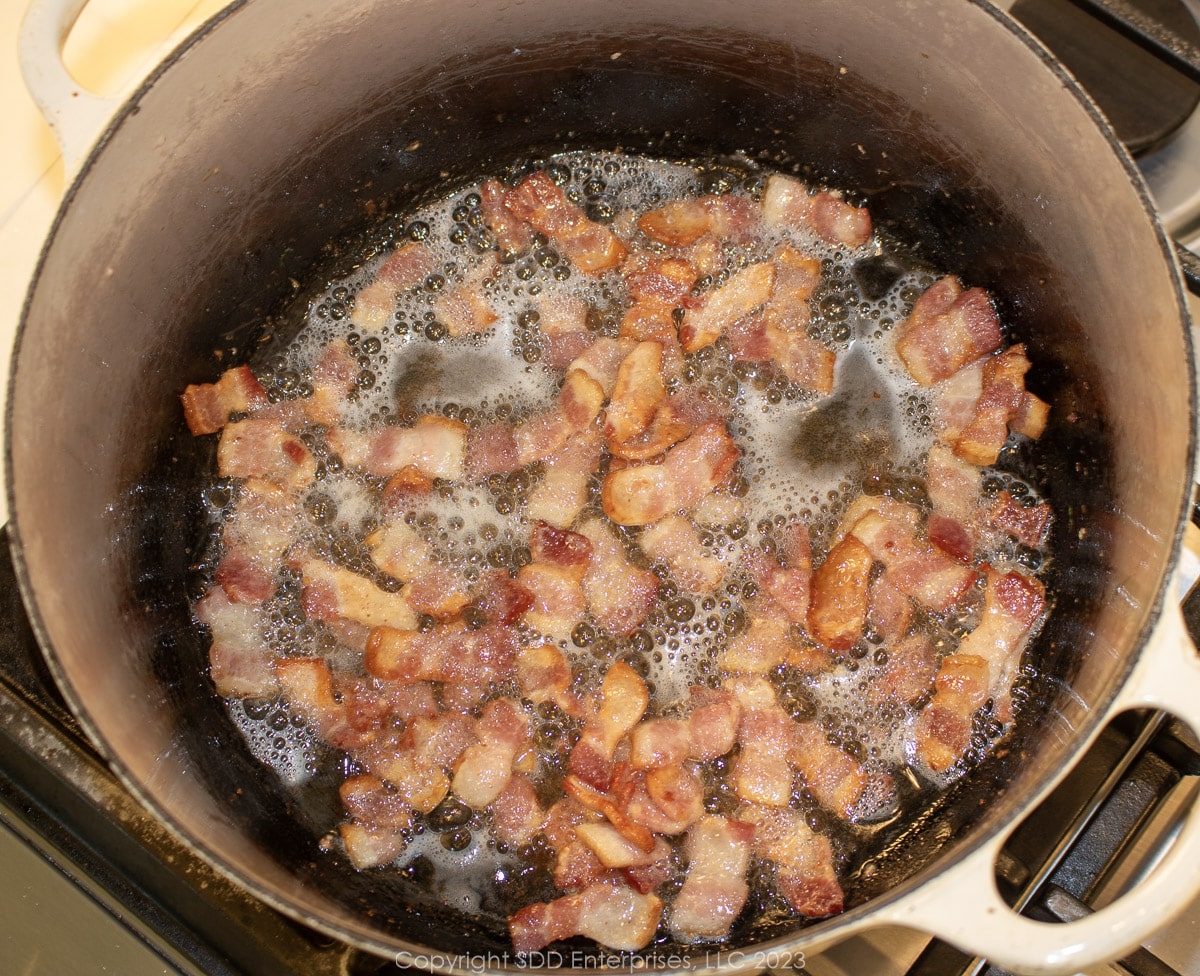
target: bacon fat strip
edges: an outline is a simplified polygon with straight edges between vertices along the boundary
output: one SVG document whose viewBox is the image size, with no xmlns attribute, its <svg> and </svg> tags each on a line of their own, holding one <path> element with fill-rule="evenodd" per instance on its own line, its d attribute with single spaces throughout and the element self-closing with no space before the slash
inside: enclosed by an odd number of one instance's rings
<svg viewBox="0 0 1200 976">
<path fill-rule="evenodd" d="M 710 421 L 700 426 L 685 440 L 669 450 L 660 463 L 636 465 L 611 472 L 605 478 L 602 490 L 602 503 L 605 514 L 621 525 L 647 525 L 669 514 L 690 510 L 723 481 L 737 462 L 741 452 L 721 421 Z"/>
<path fill-rule="evenodd" d="M 716 816 L 705 816 L 690 829 L 685 840 L 685 848 L 688 864 L 685 880 L 672 905 L 668 924 L 673 937 L 685 942 L 724 938 L 741 911 L 749 894 L 746 878 L 749 869 L 754 831 L 752 824 Z"/>
<path fill-rule="evenodd" d="M 948 276 L 938 280 L 917 299 L 909 316 L 900 327 L 896 349 L 912 377 L 922 386 L 929 386 L 951 376 L 962 367 L 999 349 L 1003 341 L 998 317 L 987 293 L 979 287 L 964 291 L 958 278 Z"/>
<path fill-rule="evenodd" d="M 214 433 L 222 429 L 233 414 L 246 412 L 268 404 L 267 394 L 248 366 L 239 366 L 227 370 L 213 383 L 187 385 L 181 398 L 186 422 L 191 433 L 196 436 Z"/>
<path fill-rule="evenodd" d="M 663 901 L 654 894 L 640 894 L 622 882 L 605 880 L 594 883 L 580 892 L 545 903 L 538 903 L 522 909 L 509 918 L 509 926 L 515 952 L 522 955 L 537 951 L 554 942 L 580 934 L 614 950 L 631 952 L 643 948 L 653 938 L 662 915 Z"/>
</svg>

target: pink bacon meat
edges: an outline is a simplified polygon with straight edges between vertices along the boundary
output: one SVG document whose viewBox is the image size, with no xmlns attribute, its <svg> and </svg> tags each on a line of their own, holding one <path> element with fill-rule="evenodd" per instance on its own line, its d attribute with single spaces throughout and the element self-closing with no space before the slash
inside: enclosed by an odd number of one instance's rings
<svg viewBox="0 0 1200 976">
<path fill-rule="evenodd" d="M 917 301 L 902 327 L 895 347 L 914 379 L 923 386 L 928 386 L 951 376 L 963 366 L 998 349 L 1003 341 L 998 318 L 987 293 L 979 287 L 964 291 L 958 278 L 946 277 L 934 283 Z"/>
</svg>

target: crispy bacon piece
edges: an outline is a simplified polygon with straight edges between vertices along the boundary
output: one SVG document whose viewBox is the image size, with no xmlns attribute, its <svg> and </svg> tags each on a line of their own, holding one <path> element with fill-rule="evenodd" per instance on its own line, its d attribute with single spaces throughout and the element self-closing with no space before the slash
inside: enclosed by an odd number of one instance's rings
<svg viewBox="0 0 1200 976">
<path fill-rule="evenodd" d="M 931 703 L 920 713 L 915 731 L 917 757 L 935 772 L 943 772 L 960 759 L 969 745 L 973 716 L 988 699 L 989 668 L 986 660 L 974 654 L 957 653 L 944 657 L 934 679 L 935 693 Z"/>
<path fill-rule="evenodd" d="M 1008 437 L 1010 423 L 1022 408 L 1025 399 L 1024 376 L 1031 364 L 1025 355 L 1023 344 L 1017 344 L 988 359 L 983 365 L 982 388 L 975 409 L 974 415 L 961 431 L 953 445 L 954 453 L 959 457 L 974 464 L 985 466 L 994 464 Z"/>
<path fill-rule="evenodd" d="M 517 426 L 514 430 L 517 463 L 521 466 L 552 457 L 562 450 L 571 437 L 586 430 L 600 413 L 604 403 L 604 394 L 601 385 L 581 370 L 572 370 L 567 373 L 560 391 L 556 409 L 544 411 L 534 415 Z"/>
<path fill-rule="evenodd" d="M 365 537 L 364 543 L 369 550 L 372 563 L 382 571 L 403 582 L 415 579 L 431 570 L 435 565 L 429 546 L 421 536 L 402 519 L 393 519 Z"/>
<path fill-rule="evenodd" d="M 725 938 L 744 905 L 750 891 L 746 879 L 749 868 L 754 831 L 752 824 L 717 816 L 704 816 L 689 830 L 685 843 L 688 866 L 686 878 L 673 903 L 668 924 L 673 937 L 685 942 Z"/>
<path fill-rule="evenodd" d="M 708 593 L 720 586 L 725 579 L 726 567 L 724 562 L 706 550 L 699 533 L 689 520 L 676 515 L 669 515 L 643 530 L 638 541 L 640 548 L 652 559 L 665 563 L 671 571 L 672 577 L 679 586 L 692 593 Z"/>
<path fill-rule="evenodd" d="M 475 724 L 474 731 L 477 741 L 465 749 L 456 764 L 451 785 L 451 791 L 473 809 L 480 810 L 491 804 L 507 787 L 512 776 L 514 763 L 520 753 L 529 747 L 529 721 L 519 703 L 509 698 L 499 698 L 489 703 Z"/>
<path fill-rule="evenodd" d="M 503 206 L 514 217 L 527 223 L 550 239 L 553 244 L 575 267 L 587 274 L 601 273 L 619 266 L 627 255 L 625 247 L 606 226 L 589 220 L 583 211 L 568 199 L 564 190 L 545 172 L 536 172 L 527 177 L 515 188 L 505 195 Z"/>
<path fill-rule="evenodd" d="M 1052 517 L 1052 511 L 1049 503 L 1041 502 L 1031 506 L 1025 506 L 1007 490 L 999 492 L 988 509 L 986 519 L 989 526 L 1002 531 L 1024 545 L 1034 548 L 1039 547 L 1045 539 Z"/>
<path fill-rule="evenodd" d="M 699 761 L 708 761 L 727 754 L 734 746 L 741 717 L 741 704 L 733 693 L 720 689 L 713 689 L 702 686 L 694 686 L 689 689 L 691 712 L 688 719 L 689 743 L 689 757 Z"/>
<path fill-rule="evenodd" d="M 673 836 L 684 832 L 704 814 L 704 786 L 698 771 L 692 763 L 659 767 L 634 776 L 625 813 L 630 821 L 654 833 Z"/>
<path fill-rule="evenodd" d="M 810 607 L 812 576 L 811 542 L 807 525 L 795 522 L 784 529 L 780 539 L 780 560 L 761 550 L 748 550 L 742 559 L 751 578 L 759 586 L 761 595 L 767 602 L 769 611 L 781 614 L 793 623 L 806 624 Z"/>
<path fill-rule="evenodd" d="M 851 531 L 853 537 L 863 544 L 874 559 L 885 564 L 890 583 L 925 607 L 941 613 L 959 602 L 973 585 L 976 575 L 973 569 L 917 538 L 909 525 L 899 520 L 886 518 L 877 512 L 870 512 L 855 523 Z"/>
<path fill-rule="evenodd" d="M 436 258 L 431 248 L 423 243 L 406 242 L 394 251 L 383 261 L 371 282 L 357 294 L 350 318 L 354 324 L 367 331 L 377 331 L 390 323 L 395 311 L 397 294 L 421 284 L 436 268 Z"/>
<path fill-rule="evenodd" d="M 623 269 L 623 277 L 626 283 L 627 292 L 634 304 L 651 303 L 669 308 L 684 307 L 689 303 L 692 289 L 699 275 L 696 268 L 686 260 L 678 257 L 631 259 Z"/>
<path fill-rule="evenodd" d="M 786 661 L 792 648 L 790 622 L 785 618 L 774 616 L 766 617 L 750 616 L 748 627 L 730 640 L 720 655 L 720 667 L 727 672 L 754 674 L 768 674 Z"/>
<path fill-rule="evenodd" d="M 723 284 L 709 292 L 700 306 L 687 311 L 679 328 L 679 335 L 683 350 L 689 354 L 715 342 L 727 328 L 765 304 L 771 296 L 776 274 L 775 264 L 768 262 L 759 262 L 740 269 Z"/>
<path fill-rule="evenodd" d="M 571 690 L 573 675 L 570 663 L 559 647 L 551 643 L 524 645 L 518 653 L 516 665 L 518 685 L 523 696 L 538 704 L 551 702 L 567 715 L 577 717 L 582 714 L 582 704 L 579 699 Z"/>
<path fill-rule="evenodd" d="M 860 763 L 841 749 L 829 743 L 823 731 L 815 723 L 795 723 L 791 726 L 792 737 L 788 758 L 817 802 L 830 811 L 848 819 L 855 815 L 868 783 L 868 775 Z"/>
<path fill-rule="evenodd" d="M 812 831 L 800 811 L 751 805 L 744 805 L 736 811 L 736 819 L 754 825 L 753 849 L 757 855 L 773 862 L 776 866 L 781 892 L 792 908 L 806 917 L 821 917 L 841 913 L 845 898 L 836 877 L 832 846 L 827 838 Z"/>
<path fill-rule="evenodd" d="M 569 370 L 580 370 L 599 384 L 605 396 L 610 396 L 617 381 L 621 365 L 638 344 L 632 339 L 601 336 L 595 339 L 579 356 L 570 363 Z"/>
<path fill-rule="evenodd" d="M 813 192 L 804 182 L 779 174 L 772 174 L 767 181 L 762 200 L 763 215 L 769 223 L 811 233 L 829 243 L 855 247 L 865 246 L 872 237 L 872 224 L 868 209 L 853 206 L 844 200 L 840 191 L 828 190 Z"/>
<path fill-rule="evenodd" d="M 934 429 L 940 442 L 951 447 L 956 443 L 962 432 L 974 417 L 983 386 L 983 376 L 984 360 L 979 360 L 960 369 L 948 378 L 934 385 L 930 391 L 934 417 Z"/>
<path fill-rule="evenodd" d="M 669 860 L 671 850 L 668 843 L 657 837 L 650 851 L 644 851 L 626 837 L 609 822 L 600 821 L 592 823 L 581 823 L 576 829 L 576 835 L 583 844 L 587 846 L 605 868 L 647 868 Z"/>
<path fill-rule="evenodd" d="M 618 637 L 629 637 L 641 626 L 652 607 L 658 593 L 659 581 L 652 571 L 637 568 L 629 559 L 621 543 L 612 529 L 597 517 L 584 522 L 578 529 L 591 544 L 591 557 L 582 583 L 590 612 L 599 626 Z"/>
<path fill-rule="evenodd" d="M 518 572 L 517 583 L 533 595 L 533 602 L 522 618 L 525 625 L 545 635 L 556 639 L 569 637 L 573 629 L 582 619 L 587 609 L 587 600 L 583 587 L 583 570 L 577 567 L 537 561 L 524 565 Z"/>
<path fill-rule="evenodd" d="M 356 870 L 362 870 L 387 864 L 395 860 L 406 846 L 404 831 L 412 825 L 412 811 L 406 802 L 380 778 L 371 774 L 360 774 L 346 779 L 339 788 L 340 799 L 352 820 L 338 826 L 343 848 Z"/>
<path fill-rule="evenodd" d="M 633 769 L 641 770 L 682 764 L 689 756 L 691 748 L 690 722 L 685 719 L 653 718 L 642 721 L 632 729 L 630 740 L 630 763 Z"/>
<path fill-rule="evenodd" d="M 626 441 L 646 430 L 667 394 L 662 372 L 662 344 L 652 341 L 639 342 L 620 365 L 605 414 L 604 430 L 606 438 L 617 443 Z"/>
<path fill-rule="evenodd" d="M 496 840 L 512 849 L 520 848 L 530 843 L 547 822 L 547 811 L 542 808 L 535 788 L 529 778 L 524 773 L 514 773 L 505 787 L 491 805 L 491 831 Z"/>
<path fill-rule="evenodd" d="M 662 914 L 663 903 L 655 894 L 640 894 L 621 882 L 606 879 L 595 883 L 575 894 L 565 896 L 548 903 L 538 903 L 522 909 L 509 918 L 509 926 L 515 951 L 522 955 L 537 951 L 556 941 L 576 935 L 582 935 L 612 949 L 631 952 L 643 948 L 653 937 Z"/>
<path fill-rule="evenodd" d="M 513 672 L 520 641 L 510 627 L 491 624 L 472 630 L 458 621 L 421 632 L 413 627 L 376 626 L 370 633 L 364 655 L 364 666 L 368 673 L 384 680 L 408 683 L 430 681 L 484 688 L 507 679 Z"/>
<path fill-rule="evenodd" d="M 325 621 L 350 620 L 368 627 L 385 626 L 404 629 L 415 628 L 417 621 L 416 613 L 402 593 L 393 593 L 382 590 L 370 580 L 341 567 L 310 557 L 302 556 L 292 561 L 294 566 L 300 571 L 302 588 L 301 602 L 306 615 L 313 620 Z"/>
<path fill-rule="evenodd" d="M 807 618 L 809 633 L 816 639 L 837 651 L 848 651 L 861 637 L 865 628 L 870 596 L 870 574 L 873 563 L 872 554 L 852 533 L 834 547 L 812 577 L 812 599 Z"/>
<path fill-rule="evenodd" d="M 248 366 L 239 366 L 225 371 L 215 383 L 188 385 L 181 397 L 186 422 L 191 433 L 196 436 L 214 433 L 222 429 L 232 414 L 247 412 L 266 405 L 268 401 L 267 394 Z"/>
<path fill-rule="evenodd" d="M 316 476 L 316 460 L 301 439 L 283 429 L 275 419 L 252 417 L 245 420 L 227 424 L 222 431 L 217 450 L 217 466 L 220 477 L 257 478 L 270 482 L 291 493 L 298 493 L 310 485 Z"/>
<path fill-rule="evenodd" d="M 401 592 L 411 608 L 416 612 L 443 622 L 454 619 L 472 602 L 473 596 L 468 580 L 458 571 L 442 565 L 435 564 L 406 584 Z"/>
<path fill-rule="evenodd" d="M 219 584 L 193 605 L 193 612 L 197 620 L 209 628 L 212 636 L 212 643 L 209 650 L 210 674 L 219 695 L 229 698 L 249 699 L 270 697 L 278 692 L 278 682 L 274 669 L 272 655 L 263 636 L 265 622 L 258 607 L 233 603 Z"/>
<path fill-rule="evenodd" d="M 655 826 L 648 826 L 635 819 L 637 808 L 635 792 L 639 789 L 645 794 L 644 784 L 629 778 L 626 764 L 616 764 L 612 787 L 606 792 L 595 788 L 575 774 L 568 774 L 563 781 L 563 787 L 567 795 L 575 799 L 587 809 L 604 817 L 625 837 L 644 851 L 650 852 L 656 843 L 653 831 L 670 832 Z M 647 799 L 646 803 L 653 807 L 652 802 Z"/>
<path fill-rule="evenodd" d="M 569 438 L 562 450 L 544 461 L 542 478 L 529 493 L 526 505 L 526 517 L 532 521 L 541 521 L 563 529 L 572 525 L 587 503 L 590 481 L 599 468 L 603 450 L 603 439 L 598 430 L 588 429 Z"/>
<path fill-rule="evenodd" d="M 288 702 L 325 741 L 336 747 L 350 749 L 362 747 L 374 739 L 374 730 L 356 728 L 349 714 L 345 702 L 335 698 L 333 678 L 327 663 L 323 658 L 281 658 L 273 663 L 281 692 Z"/>
<path fill-rule="evenodd" d="M 927 289 L 915 303 L 909 316 L 901 327 L 895 348 L 912 376 L 921 385 L 928 386 L 950 377 L 962 367 L 1000 348 L 1003 339 L 997 314 L 987 293 L 979 287 L 964 291 L 958 278 L 949 276 L 940 279 Z"/>
<path fill-rule="evenodd" d="M 749 803 L 786 807 L 791 799 L 793 772 L 788 760 L 793 722 L 785 710 L 778 704 L 774 689 L 763 677 L 728 678 L 724 687 L 736 696 L 742 711 L 738 732 L 739 752 L 735 755 L 730 772 L 730 782 L 739 798 Z"/>
<path fill-rule="evenodd" d="M 235 602 L 261 604 L 275 593 L 277 576 L 282 566 L 284 554 L 293 543 L 299 529 L 301 509 L 294 499 L 278 486 L 258 478 L 249 478 L 240 487 L 232 515 L 225 525 L 223 539 L 226 552 L 216 571 L 216 578 L 228 596 Z"/>
<path fill-rule="evenodd" d="M 466 424 L 438 415 L 425 415 L 411 427 L 387 426 L 368 432 L 360 432 L 338 427 L 328 431 L 328 444 L 347 465 L 378 477 L 388 477 L 410 466 L 430 478 L 453 480 L 462 478 L 465 472 L 466 438 Z"/>
<path fill-rule="evenodd" d="M 495 237 L 501 252 L 510 255 L 518 254 L 528 249 L 532 242 L 532 229 L 528 224 L 512 215 L 504 205 L 509 191 L 503 184 L 496 180 L 485 180 L 480 187 L 480 209 L 485 224 Z"/>
<path fill-rule="evenodd" d="M 640 720 L 649 702 L 649 693 L 643 679 L 627 663 L 618 662 L 610 667 L 601 685 L 594 713 L 585 723 L 579 740 L 572 751 L 569 763 L 570 772 L 595 789 L 605 793 L 612 783 L 612 763 L 617 744 Z"/>
<path fill-rule="evenodd" d="M 637 465 L 610 472 L 603 482 L 602 503 L 605 514 L 618 523 L 625 525 L 646 525 L 669 514 L 692 509 L 710 492 L 723 482 L 740 457 L 740 451 L 721 422 L 711 421 L 697 428 L 692 435 L 669 450 L 660 463 Z"/>
<path fill-rule="evenodd" d="M 637 221 L 637 227 L 653 240 L 673 247 L 688 246 L 709 235 L 717 239 L 744 240 L 752 230 L 758 219 L 758 207 L 750 200 L 739 196 L 707 194 L 698 198 L 672 201 L 655 210 L 646 212 Z"/>
<path fill-rule="evenodd" d="M 660 300 L 645 298 L 637 301 L 625 311 L 619 329 L 620 340 L 636 342 L 655 341 L 662 347 L 662 370 L 664 377 L 673 378 L 679 375 L 685 362 L 675 319 L 675 308 L 679 307 Z"/>
<path fill-rule="evenodd" d="M 504 570 L 483 572 L 478 583 L 472 590 L 474 609 L 486 623 L 507 626 L 515 624 L 533 604 L 534 596 Z"/>
</svg>

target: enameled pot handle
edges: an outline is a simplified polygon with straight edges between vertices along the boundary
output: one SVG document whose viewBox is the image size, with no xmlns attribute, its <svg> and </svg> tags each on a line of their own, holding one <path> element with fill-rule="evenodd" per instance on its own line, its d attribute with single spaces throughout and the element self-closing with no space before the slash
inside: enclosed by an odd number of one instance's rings
<svg viewBox="0 0 1200 976">
<path fill-rule="evenodd" d="M 1007 836 L 1000 835 L 890 910 L 888 921 L 925 931 L 967 952 L 1013 972 L 1035 976 L 1075 973 L 1100 962 L 1120 958 L 1168 923 L 1200 893 L 1200 805 L 1189 811 L 1181 830 L 1165 857 L 1148 877 L 1110 905 L 1082 919 L 1064 923 L 1037 922 L 1015 913 L 1000 896 L 995 881 L 995 863 Z M 1168 607 L 1111 713 L 1142 708 L 1162 710 L 1181 718 L 1200 734 L 1200 662 L 1177 607 Z"/>
<path fill-rule="evenodd" d="M 22 22 L 19 39 L 19 60 L 25 83 L 39 109 L 49 124 L 60 147 L 68 179 L 77 172 L 88 152 L 117 110 L 122 99 L 103 96 L 86 90 L 71 76 L 63 61 L 63 48 L 70 31 L 89 0 L 33 0 Z"/>
</svg>

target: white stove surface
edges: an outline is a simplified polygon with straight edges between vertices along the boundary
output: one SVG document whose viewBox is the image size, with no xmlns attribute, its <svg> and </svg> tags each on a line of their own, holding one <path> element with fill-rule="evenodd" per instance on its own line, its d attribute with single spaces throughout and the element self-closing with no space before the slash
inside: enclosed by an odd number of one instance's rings
<svg viewBox="0 0 1200 976">
<path fill-rule="evenodd" d="M 70 872 L 37 856 L 31 846 L 0 817 L 0 919 L 0 972 L 34 976 L 113 973 L 129 976 L 176 973 L 182 971 L 159 956 L 61 874 Z M 28 280 L 67 184 L 55 139 L 24 85 L 17 60 L 17 32 L 30 0 L 0 0 L 0 42 L 7 52 L 0 60 L 0 101 L 9 120 L 0 161 L 0 263 L 6 287 L 0 288 L 0 355 L 11 350 Z M 67 43 L 64 59 L 81 86 L 106 95 L 127 90 L 175 45 L 225 5 L 225 0 L 90 0 Z M 806 961 L 804 971 L 819 976 L 861 976 L 902 971 L 922 950 L 927 937 L 897 929 L 880 929 Z M 1181 174 L 1172 149 L 1149 161 L 1148 171 L 1159 187 L 1168 228 L 1186 237 L 1200 222 L 1200 114 L 1184 133 L 1189 159 Z M 1200 965 L 1200 904 L 1162 940 L 1171 944 L 1158 950 L 1176 965 Z M 1126 970 L 1106 966 L 1090 971 L 1088 976 L 1113 976 Z M 7 366 L 0 368 L 0 402 L 6 402 Z M 0 492 L 0 525 L 8 518 L 6 500 Z"/>
</svg>

